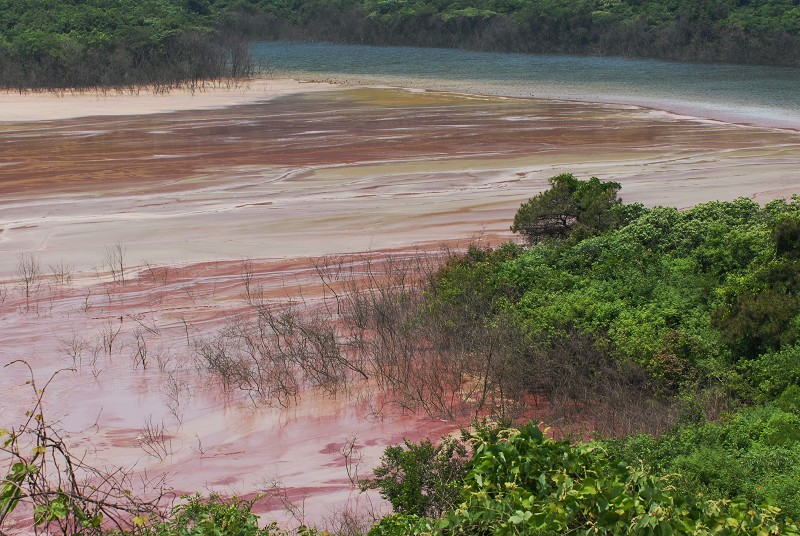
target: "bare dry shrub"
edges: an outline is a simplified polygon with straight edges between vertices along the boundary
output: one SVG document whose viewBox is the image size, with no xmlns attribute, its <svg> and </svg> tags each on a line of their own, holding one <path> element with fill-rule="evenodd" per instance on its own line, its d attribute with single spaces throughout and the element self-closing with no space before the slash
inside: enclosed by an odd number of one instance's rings
<svg viewBox="0 0 800 536">
<path fill-rule="evenodd" d="M 340 448 L 339 453 L 344 460 L 347 474 L 351 483 L 354 487 L 358 487 L 359 479 L 359 472 L 363 465 L 363 454 L 360 447 L 357 444 L 357 438 L 354 436 L 348 436 Z"/>
<path fill-rule="evenodd" d="M 120 469 L 100 469 L 91 465 L 85 455 L 76 455 L 69 449 L 68 436 L 48 421 L 43 410 L 43 400 L 48 386 L 56 375 L 68 369 L 58 371 L 39 389 L 30 366 L 21 360 L 8 364 L 28 367 L 34 400 L 24 420 L 18 425 L 0 430 L 0 463 L 9 465 L 0 489 L 0 534 L 11 528 L 14 518 L 34 520 L 38 529 L 46 533 L 98 535 L 113 527 L 120 531 L 133 529 L 136 516 L 150 516 L 157 519 L 161 516 L 160 503 L 164 495 L 163 480 L 137 482 L 131 471 Z"/>
<path fill-rule="evenodd" d="M 76 368 L 82 365 L 84 353 L 89 349 L 89 341 L 79 335 L 73 330 L 70 338 L 59 340 L 58 352 L 64 354 L 72 360 L 72 368 Z"/>
<path fill-rule="evenodd" d="M 74 266 L 70 264 L 66 263 L 61 259 L 59 262 L 48 266 L 51 274 L 51 277 L 56 284 L 61 285 L 71 285 L 74 272 Z"/>
<path fill-rule="evenodd" d="M 455 252 L 445 249 L 435 252 L 417 252 L 411 256 L 389 258 L 376 265 L 367 258 L 345 270 L 338 266 L 319 271 L 323 277 L 328 277 L 328 287 L 335 279 L 341 289 L 335 296 L 342 344 L 375 384 L 384 392 L 389 393 L 396 404 L 410 411 L 423 411 L 432 416 L 458 420 L 468 414 L 490 413 L 505 416 L 522 397 L 512 375 L 506 374 L 504 364 L 516 354 L 522 338 L 512 322 L 496 321 L 492 304 L 478 293 L 465 293 L 461 301 L 436 300 L 437 278 L 441 266 L 454 258 Z"/>
<path fill-rule="evenodd" d="M 521 398 L 512 378 L 499 363 L 508 358 L 519 336 L 513 329 L 488 322 L 489 310 L 477 300 L 459 305 L 470 314 L 445 308 L 433 309 L 428 304 L 438 268 L 453 253 L 445 251 L 384 258 L 377 262 L 371 256 L 325 257 L 314 264 L 325 292 L 321 302 L 306 303 L 303 309 L 286 303 L 268 303 L 247 291 L 252 315 L 235 319 L 213 338 L 197 341 L 194 347 L 204 367 L 218 377 L 226 390 L 241 389 L 253 400 L 285 406 L 299 395 L 301 387 L 320 389 L 333 396 L 367 386 L 389 395 L 400 408 L 456 419 L 469 412 L 506 414 Z M 243 285 L 253 287 L 252 268 L 244 267 Z"/>
<path fill-rule="evenodd" d="M 334 534 L 338 536 L 362 536 L 367 535 L 372 527 L 377 521 L 369 513 L 347 505 L 324 516 L 321 529 L 328 534 Z"/>
<path fill-rule="evenodd" d="M 306 526 L 305 511 L 305 504 L 308 497 L 308 491 L 303 491 L 299 497 L 292 497 L 291 491 L 281 480 L 277 479 L 263 481 L 259 488 L 259 492 L 266 504 L 272 504 L 276 503 L 287 513 L 291 516 L 298 525 L 302 526 Z"/>
<path fill-rule="evenodd" d="M 255 282 L 255 267 L 253 261 L 249 259 L 242 260 L 240 277 L 244 290 L 244 299 L 247 304 L 256 305 L 258 298 L 261 293 L 260 290 Z"/>
<path fill-rule="evenodd" d="M 183 423 L 184 413 L 184 407 L 191 397 L 192 393 L 186 382 L 182 381 L 179 371 L 171 371 L 166 374 L 166 378 L 161 385 L 161 391 L 165 404 L 175 418 L 179 425 Z"/>
<path fill-rule="evenodd" d="M 120 317 L 120 323 L 115 325 L 115 322 L 110 319 L 107 320 L 100 331 L 100 339 L 102 342 L 102 347 L 107 356 L 112 356 L 116 341 L 122 328 L 122 317 Z"/>
<path fill-rule="evenodd" d="M 107 246 L 104 250 L 104 254 L 103 265 L 105 269 L 110 275 L 113 281 L 124 285 L 126 281 L 126 270 L 125 261 L 126 248 L 117 240 L 113 245 Z"/>
<path fill-rule="evenodd" d="M 91 298 L 92 294 L 91 293 L 91 288 L 88 288 L 82 302 L 79 307 L 80 311 L 84 313 L 84 314 L 88 314 L 91 309 L 93 305 Z"/>
<path fill-rule="evenodd" d="M 252 402 L 269 406 L 274 405 L 288 407 L 300 394 L 300 378 L 283 347 L 279 346 L 279 342 L 262 322 L 239 319 L 232 321 L 212 338 L 195 341 L 194 348 L 204 367 L 219 379 L 224 389 L 229 392 L 236 390 L 243 392 Z"/>
<path fill-rule="evenodd" d="M 144 259 L 141 264 L 145 267 L 140 274 L 147 276 L 152 284 L 166 286 L 169 280 L 170 270 L 168 266 L 156 266 Z"/>
<path fill-rule="evenodd" d="M 154 422 L 151 415 L 146 419 L 143 427 L 137 439 L 139 447 L 147 454 L 161 461 L 173 454 L 172 438 L 165 426 L 163 422 L 159 423 Z"/>
<path fill-rule="evenodd" d="M 640 367 L 630 362 L 620 362 L 612 356 L 606 345 L 589 335 L 573 330 L 568 330 L 546 344 L 541 344 L 531 353 L 530 360 L 532 368 L 528 376 L 530 392 L 547 402 L 549 421 L 556 423 L 583 424 L 585 428 L 607 436 L 623 435 L 646 431 L 650 433 L 660 433 L 672 426 L 677 418 L 677 409 L 671 404 L 653 395 L 653 389 L 647 373 Z"/>
<path fill-rule="evenodd" d="M 94 343 L 89 345 L 88 349 L 89 351 L 89 362 L 91 366 L 91 372 L 95 379 L 97 379 L 104 369 L 100 368 L 99 369 L 98 360 L 103 349 L 102 345 L 99 339 L 95 339 Z"/>
<path fill-rule="evenodd" d="M 147 369 L 148 359 L 148 344 L 143 330 L 137 327 L 132 332 L 133 343 L 132 344 L 132 357 L 135 369 L 140 366 L 145 370 Z"/>
<path fill-rule="evenodd" d="M 20 287 L 23 293 L 26 298 L 26 302 L 38 292 L 41 285 L 42 272 L 39 259 L 32 253 L 27 252 L 18 254 L 17 263 L 17 275 Z"/>
</svg>

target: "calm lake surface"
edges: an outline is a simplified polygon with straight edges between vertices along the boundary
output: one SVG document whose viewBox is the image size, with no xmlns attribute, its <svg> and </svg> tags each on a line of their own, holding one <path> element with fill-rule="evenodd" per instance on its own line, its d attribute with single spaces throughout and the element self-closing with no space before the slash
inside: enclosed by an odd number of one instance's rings
<svg viewBox="0 0 800 536">
<path fill-rule="evenodd" d="M 271 74 L 362 83 L 384 84 L 484 94 L 627 104 L 651 107 L 672 112 L 720 120 L 786 128 L 800 129 L 800 68 L 711 64 L 700 64 L 616 58 L 481 52 L 447 49 L 292 43 L 282 42 L 261 42 L 253 45 L 254 56 L 261 66 Z"/>
</svg>

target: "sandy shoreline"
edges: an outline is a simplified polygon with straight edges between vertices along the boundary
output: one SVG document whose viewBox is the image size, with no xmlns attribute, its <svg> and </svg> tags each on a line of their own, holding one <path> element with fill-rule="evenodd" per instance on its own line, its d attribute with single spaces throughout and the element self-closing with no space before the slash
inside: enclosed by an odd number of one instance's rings
<svg viewBox="0 0 800 536">
<path fill-rule="evenodd" d="M 223 108 L 257 102 L 295 93 L 331 90 L 338 86 L 322 82 L 308 82 L 286 78 L 275 79 L 257 78 L 231 83 L 210 84 L 195 91 L 185 88 L 176 89 L 163 93 L 155 93 L 151 90 L 98 93 L 94 91 L 57 93 L 53 92 L 30 92 L 20 93 L 8 91 L 0 92 L 0 124 L 6 122 L 11 123 L 60 120 L 92 116 L 113 116 L 140 115 L 181 111 Z"/>
<path fill-rule="evenodd" d="M 293 94 L 356 88 L 401 89 L 416 92 L 426 92 L 492 98 L 516 98 L 615 107 L 633 107 L 648 111 L 654 115 L 665 114 L 675 119 L 699 120 L 748 127 L 800 131 L 800 124 L 793 118 L 759 115 L 759 110 L 742 111 L 733 106 L 709 110 L 698 104 L 677 101 L 672 102 L 646 97 L 594 95 L 536 88 L 533 92 L 488 85 L 471 86 L 462 81 L 416 80 L 390 76 L 378 78 L 330 74 L 325 76 L 281 77 L 260 77 L 228 83 L 211 83 L 199 89 L 180 88 L 158 93 L 146 88 L 140 90 L 99 92 L 95 91 L 27 92 L 0 91 L 0 124 L 72 119 L 81 117 L 142 115 L 197 110 L 219 109 L 250 104 Z"/>
<path fill-rule="evenodd" d="M 800 115 L 795 112 L 787 114 L 784 109 L 773 109 L 763 106 L 751 106 L 744 103 L 696 102 L 688 100 L 632 94 L 621 95 L 600 91 L 562 88 L 545 85 L 517 86 L 459 80 L 435 79 L 416 79 L 389 75 L 378 77 L 362 75 L 341 75 L 333 73 L 320 76 L 309 75 L 296 78 L 312 83 L 329 83 L 334 85 L 397 88 L 497 98 L 516 98 L 618 107 L 634 107 L 658 114 L 668 114 L 676 119 L 706 120 L 712 123 L 717 123 L 792 131 L 800 131 Z"/>
</svg>

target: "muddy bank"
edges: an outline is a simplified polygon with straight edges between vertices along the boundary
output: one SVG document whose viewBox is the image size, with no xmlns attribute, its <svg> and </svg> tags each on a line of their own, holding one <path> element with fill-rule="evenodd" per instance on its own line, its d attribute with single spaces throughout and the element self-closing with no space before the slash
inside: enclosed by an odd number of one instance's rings
<svg viewBox="0 0 800 536">
<path fill-rule="evenodd" d="M 287 78 L 270 79 L 257 79 L 223 82 L 208 82 L 193 90 L 188 88 L 177 88 L 160 92 L 146 87 L 115 91 L 111 90 L 101 92 L 89 90 L 41 91 L 32 90 L 20 92 L 0 91 L 0 123 L 50 121 L 81 117 L 135 115 L 163 113 L 185 110 L 216 109 L 266 100 L 282 95 L 334 89 L 330 83 L 303 82 Z"/>
<path fill-rule="evenodd" d="M 28 359 L 40 378 L 66 367 L 48 391 L 47 411 L 69 432 L 74 445 L 103 463 L 167 473 L 176 491 L 213 489 L 222 493 L 252 493 L 280 482 L 286 498 L 305 503 L 309 520 L 320 520 L 352 494 L 339 450 L 349 437 L 357 437 L 367 454 L 365 466 L 373 466 L 384 445 L 452 430 L 461 423 L 376 411 L 375 399 L 307 395 L 289 408 L 257 406 L 227 397 L 200 370 L 193 344 L 245 312 L 247 273 L 269 300 L 323 300 L 326 292 L 308 258 L 330 253 L 374 250 L 379 259 L 387 249 L 476 237 L 494 242 L 510 238 L 508 227 L 519 204 L 546 187 L 547 177 L 563 172 L 621 182 L 624 200 L 686 207 L 704 201 L 749 196 L 761 202 L 795 193 L 800 185 L 800 134 L 681 117 L 636 107 L 471 96 L 390 89 L 350 89 L 286 95 L 225 108 L 138 115 L 100 116 L 52 120 L 0 123 L 0 276 L 3 292 L 0 318 L 3 364 L 14 359 Z M 12 395 L 0 402 L 3 418 L 21 413 L 29 402 L 23 369 L 11 366 L 0 375 L 0 387 Z M 43 275 L 28 297 L 19 284 L 18 258 L 33 253 Z M 117 248 L 127 272 L 125 284 L 110 275 L 109 256 Z M 143 444 L 152 425 L 164 427 L 166 440 Z"/>
<path fill-rule="evenodd" d="M 250 257 L 310 256 L 468 237 L 476 233 L 508 236 L 508 224 L 520 203 L 545 187 L 547 178 L 562 171 L 621 182 L 624 200 L 686 207 L 702 201 L 749 196 L 761 201 L 790 194 L 797 188 L 800 134 L 682 118 L 642 108 L 505 98 L 500 99 L 386 89 L 351 89 L 339 91 L 298 94 L 231 108 L 140 116 L 100 117 L 33 123 L 4 123 L 0 154 L 0 278 L 12 277 L 17 253 L 34 250 L 46 265 L 68 258 L 81 272 L 98 269 L 107 245 L 124 243 L 130 263 L 170 264 Z"/>
<path fill-rule="evenodd" d="M 3 325 L 3 365 L 18 359 L 31 363 L 39 387 L 55 374 L 45 393 L 44 416 L 64 434 L 73 453 L 97 467 L 124 467 L 133 477 L 133 482 L 164 476 L 169 496 L 198 491 L 231 495 L 266 494 L 256 509 L 270 519 L 278 517 L 288 524 L 325 522 L 325 517 L 351 501 L 372 500 L 375 507 L 384 508 L 380 499 L 361 497 L 348 476 L 344 446 L 352 444 L 359 454 L 361 475 L 376 464 L 384 447 L 408 439 L 445 435 L 470 422 L 468 415 L 460 422 L 404 412 L 364 386 L 344 386 L 335 393 L 307 388 L 289 403 L 251 398 L 236 386 L 226 390 L 217 377 L 208 372 L 196 348 L 226 326 L 237 325 L 253 314 L 252 296 L 275 306 L 323 307 L 331 297 L 331 287 L 320 280 L 318 265 L 305 258 L 279 261 L 213 262 L 177 267 L 154 267 L 129 274 L 124 282 L 83 281 L 82 286 L 42 281 L 28 297 L 14 291 L 6 295 L 0 308 Z M 2 369 L 0 388 L 8 395 L 0 401 L 3 428 L 19 423 L 35 401 L 26 367 L 14 363 Z M 337 261 L 357 272 L 389 255 L 412 255 L 416 252 L 381 251 Z"/>
</svg>

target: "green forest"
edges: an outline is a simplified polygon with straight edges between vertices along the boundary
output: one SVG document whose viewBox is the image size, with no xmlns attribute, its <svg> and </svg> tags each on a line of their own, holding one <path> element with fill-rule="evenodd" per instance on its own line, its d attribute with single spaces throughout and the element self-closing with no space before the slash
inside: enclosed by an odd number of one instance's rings
<svg viewBox="0 0 800 536">
<path fill-rule="evenodd" d="M 484 302 L 485 322 L 518 325 L 520 337 L 511 368 L 524 380 L 529 395 L 543 395 L 562 404 L 556 422 L 581 422 L 588 428 L 571 436 L 585 441 L 553 441 L 531 424 L 518 429 L 480 426 L 456 444 L 408 444 L 387 450 L 373 480 L 366 483 L 391 501 L 397 513 L 374 528 L 373 534 L 796 534 L 800 504 L 800 199 L 776 200 L 762 207 L 747 198 L 702 204 L 688 210 L 625 204 L 618 198 L 619 185 L 594 179 L 584 181 L 567 174 L 551 178 L 551 188 L 521 206 L 512 228 L 527 238 L 530 248 L 508 244 L 495 250 L 475 249 L 440 272 L 430 300 Z M 560 381 L 542 377 L 542 354 L 554 356 L 547 364 Z M 586 430 L 596 435 L 586 443 Z M 445 493 L 452 483 L 456 494 Z"/>
<path fill-rule="evenodd" d="M 150 85 L 157 90 L 177 85 L 197 85 L 206 81 L 243 77 L 252 74 L 247 42 L 238 35 L 221 31 L 218 26 L 218 15 L 205 0 L 89 0 L 83 1 L 61 0 L 0 0 L 0 87 L 17 90 L 32 89 L 93 88 L 116 89 Z"/>
<path fill-rule="evenodd" d="M 613 55 L 695 61 L 800 65 L 800 5 L 797 0 L 557 0 L 469 0 L 424 2 L 415 0 L 145 0 L 138 2 L 125 0 L 0 0 L 0 86 L 13 89 L 44 88 L 117 88 L 148 84 L 158 87 L 246 76 L 254 72 L 246 46 L 253 39 L 279 39 L 364 44 L 451 47 L 498 51 Z"/>
<path fill-rule="evenodd" d="M 452 47 L 498 51 L 618 55 L 679 60 L 800 65 L 800 4 L 795 0 L 493 0 L 338 0 L 334 1 L 264 0 L 240 0 L 227 8 L 250 12 L 249 22 L 257 34 L 274 38 L 377 44 Z"/>
</svg>

